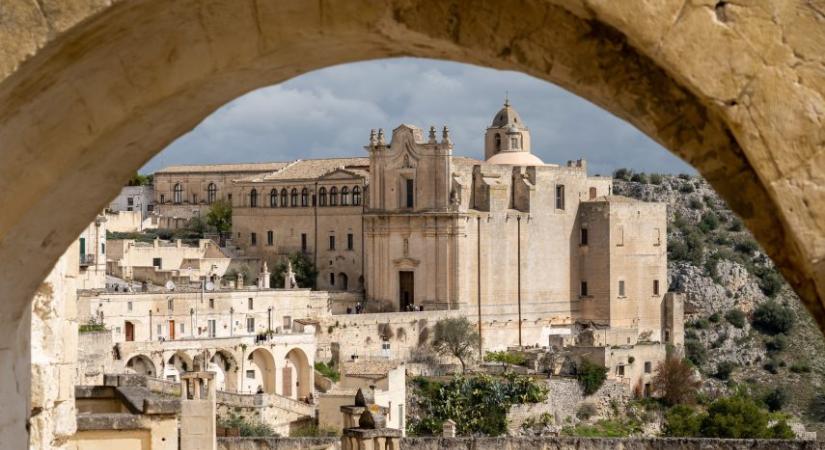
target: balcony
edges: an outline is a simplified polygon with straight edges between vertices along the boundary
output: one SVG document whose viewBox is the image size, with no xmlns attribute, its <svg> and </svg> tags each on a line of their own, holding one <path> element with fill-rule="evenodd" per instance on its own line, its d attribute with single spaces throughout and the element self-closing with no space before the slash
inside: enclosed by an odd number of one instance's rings
<svg viewBox="0 0 825 450">
<path fill-rule="evenodd" d="M 87 267 L 95 264 L 95 255 L 93 254 L 81 254 L 80 257 L 80 266 L 83 267 Z"/>
</svg>

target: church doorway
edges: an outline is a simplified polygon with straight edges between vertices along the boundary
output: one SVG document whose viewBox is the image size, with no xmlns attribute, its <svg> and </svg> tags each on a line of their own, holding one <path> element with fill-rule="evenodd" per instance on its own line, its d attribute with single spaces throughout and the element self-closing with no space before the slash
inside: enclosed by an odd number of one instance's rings
<svg viewBox="0 0 825 450">
<path fill-rule="evenodd" d="M 399 271 L 399 293 L 400 307 L 401 311 L 409 311 L 414 309 L 414 272 L 410 271 Z"/>
</svg>

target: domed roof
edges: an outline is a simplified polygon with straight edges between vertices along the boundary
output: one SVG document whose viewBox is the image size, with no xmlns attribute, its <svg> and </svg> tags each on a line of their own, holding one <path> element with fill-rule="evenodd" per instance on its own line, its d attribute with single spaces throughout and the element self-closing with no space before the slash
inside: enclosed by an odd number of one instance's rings
<svg viewBox="0 0 825 450">
<path fill-rule="evenodd" d="M 524 127 L 517 111 L 509 105 L 509 101 L 506 100 L 503 107 L 495 116 L 492 123 L 491 128 L 503 128 L 512 125 L 520 128 Z"/>
<path fill-rule="evenodd" d="M 526 166 L 537 166 L 544 165 L 543 161 L 539 158 L 531 153 L 524 151 L 502 151 L 487 159 L 486 162 L 492 164 Z"/>
</svg>

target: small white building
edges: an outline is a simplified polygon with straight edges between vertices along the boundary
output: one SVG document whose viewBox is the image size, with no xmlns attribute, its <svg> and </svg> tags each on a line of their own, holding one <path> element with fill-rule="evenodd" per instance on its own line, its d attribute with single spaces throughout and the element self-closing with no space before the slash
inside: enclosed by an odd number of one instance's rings
<svg viewBox="0 0 825 450">
<path fill-rule="evenodd" d="M 153 186 L 149 185 L 143 186 L 126 186 L 122 188 L 120 194 L 109 204 L 109 209 L 113 211 L 137 211 L 141 212 L 141 220 L 145 219 L 154 211 L 154 191 Z"/>
</svg>

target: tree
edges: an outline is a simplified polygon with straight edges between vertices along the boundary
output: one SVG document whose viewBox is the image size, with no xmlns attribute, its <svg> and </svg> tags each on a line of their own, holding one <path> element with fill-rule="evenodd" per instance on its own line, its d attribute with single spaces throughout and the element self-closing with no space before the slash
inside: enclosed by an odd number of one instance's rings
<svg viewBox="0 0 825 450">
<path fill-rule="evenodd" d="M 215 228 L 222 235 L 230 231 L 232 224 L 232 207 L 230 203 L 224 200 L 218 200 L 213 203 L 207 215 L 207 224 Z"/>
<path fill-rule="evenodd" d="M 466 360 L 472 357 L 473 353 L 479 348 L 479 335 L 474 326 L 464 317 L 443 319 L 436 323 L 434 327 L 434 337 L 432 342 L 432 346 L 439 354 L 446 355 L 450 355 L 458 359 L 462 368 L 463 373 L 466 369 Z"/>
<path fill-rule="evenodd" d="M 142 186 L 151 185 L 153 182 L 153 175 L 142 175 L 136 172 L 129 180 L 127 183 L 127 186 Z"/>
<path fill-rule="evenodd" d="M 694 370 L 688 362 L 675 356 L 669 356 L 666 360 L 658 364 L 652 383 L 654 390 L 662 399 L 668 405 L 686 404 L 693 403 L 695 394 L 701 384 L 694 374 Z"/>
<path fill-rule="evenodd" d="M 704 414 L 696 412 L 693 407 L 686 405 L 676 405 L 665 413 L 665 422 L 663 434 L 668 437 L 690 437 L 699 436 L 702 422 L 704 418 Z"/>
<path fill-rule="evenodd" d="M 700 430 L 702 437 L 709 437 L 742 439 L 775 438 L 789 438 L 787 424 L 782 421 L 773 426 L 768 427 L 769 419 L 768 412 L 751 399 L 743 396 L 739 395 L 716 400 L 708 408 L 707 416 L 703 418 Z"/>
<path fill-rule="evenodd" d="M 292 267 L 299 287 L 315 289 L 318 273 L 317 268 L 312 260 L 308 255 L 302 252 L 296 252 L 288 256 L 288 261 L 292 263 Z M 288 267 L 287 261 L 281 261 L 274 269 L 272 276 L 272 286 L 282 288 L 284 287 L 284 276 Z"/>
</svg>

